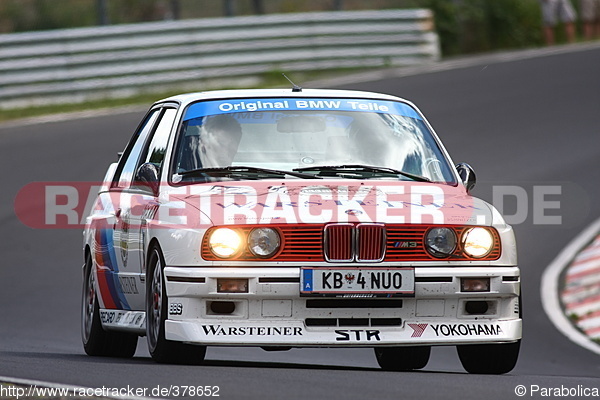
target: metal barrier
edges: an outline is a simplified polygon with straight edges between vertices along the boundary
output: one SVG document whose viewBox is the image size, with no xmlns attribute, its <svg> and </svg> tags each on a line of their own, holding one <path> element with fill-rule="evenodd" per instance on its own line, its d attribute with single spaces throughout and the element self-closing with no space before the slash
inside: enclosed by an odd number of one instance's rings
<svg viewBox="0 0 600 400">
<path fill-rule="evenodd" d="M 156 93 L 171 90 L 188 91 L 220 87 L 258 86 L 268 73 L 280 71 L 291 72 L 359 67 L 374 67 L 414 65 L 439 59 L 439 47 L 431 11 L 423 9 L 399 10 L 328 12 L 188 20 L 0 35 L 0 109 L 34 106 L 56 103 L 72 103 L 104 98 L 125 97 L 142 93 Z"/>
</svg>

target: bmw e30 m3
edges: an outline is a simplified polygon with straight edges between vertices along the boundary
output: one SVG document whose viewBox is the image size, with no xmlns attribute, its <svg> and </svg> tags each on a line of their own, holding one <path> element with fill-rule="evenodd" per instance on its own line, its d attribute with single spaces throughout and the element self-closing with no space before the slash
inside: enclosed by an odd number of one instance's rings
<svg viewBox="0 0 600 400">
<path fill-rule="evenodd" d="M 146 114 L 117 163 L 109 167 L 84 231 L 82 337 L 85 350 L 89 355 L 127 357 L 134 355 L 139 336 L 146 336 L 150 354 L 157 362 L 202 363 L 207 346 L 258 346 L 270 351 L 302 347 L 372 347 L 379 365 L 386 370 L 411 370 L 426 367 L 432 346 L 456 346 L 463 367 L 470 373 L 506 373 L 513 369 L 518 357 L 521 337 L 520 278 L 513 231 L 491 205 L 470 195 L 476 176 L 468 164 L 454 164 L 426 119 L 412 103 L 397 97 L 375 93 L 333 90 L 235 90 L 184 94 L 156 102 Z"/>
</svg>

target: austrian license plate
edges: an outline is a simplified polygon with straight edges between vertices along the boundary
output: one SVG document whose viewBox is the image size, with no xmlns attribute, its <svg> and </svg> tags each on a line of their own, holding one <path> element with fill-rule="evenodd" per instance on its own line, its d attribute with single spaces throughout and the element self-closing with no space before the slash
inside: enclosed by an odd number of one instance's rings
<svg viewBox="0 0 600 400">
<path fill-rule="evenodd" d="M 360 269 L 352 268 L 310 268 L 306 267 L 301 269 L 301 295 L 341 296 L 348 297 L 413 296 L 415 291 L 414 276 L 414 268 L 364 268 Z"/>
</svg>

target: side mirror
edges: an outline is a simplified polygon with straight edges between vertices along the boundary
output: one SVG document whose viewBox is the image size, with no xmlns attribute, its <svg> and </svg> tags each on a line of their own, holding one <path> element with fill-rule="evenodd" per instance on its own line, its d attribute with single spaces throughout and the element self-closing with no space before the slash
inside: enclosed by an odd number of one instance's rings
<svg viewBox="0 0 600 400">
<path fill-rule="evenodd" d="M 154 195 L 158 195 L 159 185 L 159 175 L 157 167 L 151 163 L 143 163 L 138 169 L 135 175 L 134 181 L 136 186 L 140 186 L 147 189 L 151 190 Z"/>
<path fill-rule="evenodd" d="M 476 177 L 475 173 L 473 169 L 469 164 L 465 163 L 460 163 L 456 165 L 456 169 L 462 181 L 468 192 L 470 192 L 474 187 L 476 183 Z"/>
</svg>

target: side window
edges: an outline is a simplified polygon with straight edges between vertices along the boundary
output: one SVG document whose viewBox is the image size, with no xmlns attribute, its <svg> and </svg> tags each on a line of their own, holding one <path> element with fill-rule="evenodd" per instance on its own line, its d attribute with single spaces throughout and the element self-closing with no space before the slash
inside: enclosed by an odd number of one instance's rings
<svg viewBox="0 0 600 400">
<path fill-rule="evenodd" d="M 160 172 L 163 163 L 171 130 L 174 123 L 177 110 L 173 108 L 166 108 L 157 127 L 150 143 L 145 153 L 145 155 L 140 161 L 139 165 L 149 162 L 154 164 Z"/>
<path fill-rule="evenodd" d="M 122 157 L 114 182 L 114 186 L 121 188 L 128 188 L 131 182 L 142 150 L 149 134 L 151 133 L 159 114 L 160 108 L 158 108 L 151 111 L 147 116 L 144 122 L 131 140 Z"/>
</svg>

